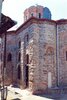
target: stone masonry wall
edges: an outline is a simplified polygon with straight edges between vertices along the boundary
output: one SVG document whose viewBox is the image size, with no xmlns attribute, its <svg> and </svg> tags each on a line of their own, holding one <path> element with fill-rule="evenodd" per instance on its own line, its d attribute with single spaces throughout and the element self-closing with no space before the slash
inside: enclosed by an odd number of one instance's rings
<svg viewBox="0 0 67 100">
<path fill-rule="evenodd" d="M 34 53 L 33 48 L 33 24 L 31 25 L 17 35 L 17 41 L 18 39 L 17 43 L 20 39 L 21 43 L 21 47 L 20 51 L 21 55 L 21 62 L 20 60 L 21 70 L 22 71 L 21 74 L 22 72 L 21 77 L 20 83 L 22 88 L 26 88 L 26 66 L 28 66 L 29 70 L 28 68 L 29 72 L 28 70 L 28 86 L 31 91 L 33 90 L 33 80 L 34 82 L 33 77 L 34 77 L 33 74 L 34 70 L 33 59 L 33 51 Z M 27 60 L 26 57 L 27 53 L 29 56 L 29 62 L 27 65 Z M 27 35 L 28 37 L 28 42 L 27 39 Z"/>
<path fill-rule="evenodd" d="M 39 55 L 40 59 L 39 57 L 40 65 L 39 63 L 41 70 L 41 74 L 42 72 L 41 76 L 42 74 L 41 79 L 41 84 L 42 82 L 41 87 L 43 89 L 42 85 L 43 86 L 47 85 L 48 88 L 53 87 L 55 87 L 57 83 L 56 82 L 56 25 L 55 24 L 49 25 L 51 24 L 47 23 L 43 25 L 42 24 L 43 28 L 42 29 L 40 25 L 39 28 L 40 26 L 40 37 L 39 41 L 40 45 L 39 43 L 40 50 L 39 48 L 40 52 L 39 54 L 41 55 Z M 51 75 L 51 81 L 50 79 L 51 83 L 51 86 L 48 86 L 49 82 L 48 83 L 49 79 L 48 81 L 49 76 L 48 75 L 50 71 Z"/>
<path fill-rule="evenodd" d="M 59 78 L 59 86 L 67 86 L 67 60 L 66 56 L 67 56 L 66 54 L 67 50 L 67 24 L 61 24 L 57 26 L 58 38 L 59 41 L 58 42 L 59 45 L 58 46 L 59 49 L 58 54 L 58 62 L 59 60 L 58 70 L 59 76 L 58 74 Z"/>
<path fill-rule="evenodd" d="M 17 46 L 16 46 L 16 35 L 13 34 L 7 34 L 7 41 L 6 41 L 6 67 L 5 67 L 5 84 L 7 84 L 8 85 L 12 83 L 16 83 L 16 64 L 18 64 L 16 63 L 16 50 L 17 50 Z M 9 53 L 11 54 L 12 57 L 11 57 L 11 61 L 8 61 L 8 55 L 9 55 Z M 3 45 L 4 45 L 4 41 L 3 41 Z M 3 37 L 4 38 L 4 37 Z M 4 39 L 3 39 L 4 40 Z"/>
<path fill-rule="evenodd" d="M 21 88 L 29 88 L 30 91 L 32 91 L 32 93 L 39 93 L 41 90 L 41 92 L 45 91 L 44 92 L 49 88 L 57 86 L 57 79 L 60 86 L 66 86 L 67 82 L 67 33 L 67 24 L 60 24 L 58 25 L 53 21 L 38 19 L 37 19 L 33 18 L 35 19 L 31 19 L 29 20 L 31 21 L 27 22 L 15 32 L 14 33 L 8 32 L 7 35 L 6 50 L 7 48 L 6 52 L 7 56 L 6 60 L 5 77 L 6 81 L 4 82 L 8 84 L 8 85 L 12 83 L 17 85 Z M 11 61 L 8 61 L 8 54 L 11 53 L 12 57 Z M 3 46 L 4 44 L 4 35 L 2 38 Z M 20 72 L 18 75 L 18 69 L 20 67 Z M 20 78 L 19 76 L 20 74 Z"/>
<path fill-rule="evenodd" d="M 44 21 L 45 22 L 36 23 L 38 22 L 33 23 L 23 30 L 24 31 L 19 32 L 19 31 L 15 34 L 8 34 L 7 37 L 7 56 L 9 52 L 10 53 L 12 54 L 12 60 L 11 62 L 7 62 L 6 72 L 6 76 L 8 81 L 8 83 L 15 83 L 22 88 L 26 88 L 27 87 L 26 82 L 26 66 L 28 66 L 28 84 L 29 90 L 33 92 L 34 93 L 38 92 L 42 90 L 43 91 L 45 91 L 47 88 L 56 86 L 56 30 L 55 23 L 52 23 L 52 24 L 48 22 Z M 21 72 L 21 77 L 22 78 L 18 79 L 18 67 L 20 64 Z M 51 74 L 51 83 L 48 82 L 49 80 L 48 72 L 49 73 Z M 27 65 L 27 60 L 26 56 L 29 55 L 29 61 Z M 18 61 L 19 56 L 19 52 L 21 56 L 20 57 L 20 61 Z M 19 49 L 19 42 L 20 40 L 20 45 L 21 45 Z M 8 76 L 10 77 L 7 77 Z"/>
<path fill-rule="evenodd" d="M 49 78 L 48 74 L 50 71 L 51 75 L 51 87 L 55 87 L 57 85 L 57 81 L 56 68 L 56 26 L 55 24 L 51 24 L 47 22 L 42 23 L 44 24 L 40 23 L 42 24 L 35 24 L 34 27 L 34 36 L 33 41 L 34 45 L 33 43 L 34 53 L 34 60 L 35 64 L 34 65 L 35 69 L 34 76 L 35 74 L 34 79 L 35 84 L 34 91 L 41 91 L 41 90 L 43 91 L 47 89 L 48 87 L 49 89 L 48 83 L 49 85 L 48 80 L 48 76 Z"/>
</svg>

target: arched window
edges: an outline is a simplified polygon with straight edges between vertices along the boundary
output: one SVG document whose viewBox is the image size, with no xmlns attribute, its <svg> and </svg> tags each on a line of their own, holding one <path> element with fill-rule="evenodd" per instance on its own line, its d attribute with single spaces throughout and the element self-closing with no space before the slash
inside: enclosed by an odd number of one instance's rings
<svg viewBox="0 0 67 100">
<path fill-rule="evenodd" d="M 39 13 L 39 18 L 41 18 L 41 13 Z"/>
<path fill-rule="evenodd" d="M 12 61 L 12 55 L 13 54 L 9 53 L 7 59 L 7 61 Z"/>
<path fill-rule="evenodd" d="M 29 64 L 29 55 L 27 53 L 26 58 L 26 63 Z"/>
<path fill-rule="evenodd" d="M 18 79 L 21 79 L 21 68 L 19 64 L 18 69 Z"/>
<path fill-rule="evenodd" d="M 54 49 L 52 47 L 48 47 L 46 53 L 48 55 L 53 55 L 54 53 Z"/>
<path fill-rule="evenodd" d="M 24 42 L 27 43 L 29 42 L 29 34 L 26 34 L 24 37 Z"/>
<path fill-rule="evenodd" d="M 21 46 L 21 41 L 20 40 L 18 45 L 20 50 Z"/>
<path fill-rule="evenodd" d="M 19 51 L 18 59 L 19 63 L 21 59 L 21 53 Z"/>
<path fill-rule="evenodd" d="M 29 35 L 27 33 L 26 37 L 27 43 L 29 40 Z"/>
<path fill-rule="evenodd" d="M 2 52 L 1 54 L 1 62 L 2 60 Z"/>
<path fill-rule="evenodd" d="M 31 13 L 31 17 L 33 17 L 33 13 Z"/>
<path fill-rule="evenodd" d="M 47 64 L 51 64 L 50 65 L 54 63 L 54 48 L 52 47 L 48 47 L 46 51 L 46 61 L 49 63 Z"/>
</svg>

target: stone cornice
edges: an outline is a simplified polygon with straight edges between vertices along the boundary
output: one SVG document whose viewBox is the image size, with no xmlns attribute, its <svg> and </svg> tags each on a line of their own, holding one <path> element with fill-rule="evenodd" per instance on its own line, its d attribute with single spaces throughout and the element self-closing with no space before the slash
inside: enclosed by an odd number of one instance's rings
<svg viewBox="0 0 67 100">
<path fill-rule="evenodd" d="M 55 25 L 67 24 L 67 19 L 63 19 L 55 21 L 54 20 L 44 19 L 40 19 L 33 17 L 32 17 L 24 23 L 15 31 L 10 31 L 7 33 L 11 34 L 9 33 L 14 33 L 18 34 L 19 33 L 28 27 L 32 24 L 34 23 L 39 24 L 47 23 L 48 24 L 57 24 Z"/>
<path fill-rule="evenodd" d="M 44 19 L 40 19 L 33 17 L 32 17 L 28 20 L 17 29 L 16 32 L 19 32 L 19 30 L 23 30 L 22 31 L 26 28 L 33 23 L 41 24 L 45 22 L 45 23 L 54 24 L 58 24 L 56 25 L 61 24 L 67 24 L 67 19 L 63 19 L 55 21 L 54 20 Z"/>
</svg>

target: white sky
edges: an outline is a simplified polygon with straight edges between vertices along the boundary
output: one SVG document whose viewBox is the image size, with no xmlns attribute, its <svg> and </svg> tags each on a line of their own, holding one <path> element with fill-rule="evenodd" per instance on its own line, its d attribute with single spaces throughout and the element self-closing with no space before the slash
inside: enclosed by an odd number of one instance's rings
<svg viewBox="0 0 67 100">
<path fill-rule="evenodd" d="M 58 20 L 59 19 L 67 18 L 67 0 L 4 0 L 3 5 L 2 12 L 6 15 L 12 18 L 14 20 L 19 22 L 17 23 L 23 23 L 23 13 L 25 9 L 33 5 L 37 5 L 35 4 L 41 5 L 45 7 L 48 7 L 50 10 L 52 14 L 52 19 Z"/>
</svg>

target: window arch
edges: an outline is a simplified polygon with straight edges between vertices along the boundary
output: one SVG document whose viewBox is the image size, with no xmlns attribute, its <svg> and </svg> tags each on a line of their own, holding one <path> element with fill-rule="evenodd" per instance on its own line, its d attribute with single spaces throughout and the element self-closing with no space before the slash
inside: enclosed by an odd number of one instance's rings
<svg viewBox="0 0 67 100">
<path fill-rule="evenodd" d="M 19 51 L 18 59 L 19 63 L 21 59 L 21 53 Z"/>
<path fill-rule="evenodd" d="M 21 42 L 20 40 L 18 44 L 20 50 L 21 47 Z"/>
<path fill-rule="evenodd" d="M 46 54 L 49 55 L 53 55 L 54 53 L 54 49 L 52 47 L 48 47 L 46 51 Z"/>
<path fill-rule="evenodd" d="M 39 13 L 39 18 L 41 18 L 41 13 Z"/>
<path fill-rule="evenodd" d="M 33 17 L 33 13 L 31 13 L 31 17 Z"/>
<path fill-rule="evenodd" d="M 1 62 L 2 60 L 2 52 L 1 54 Z"/>
<path fill-rule="evenodd" d="M 12 61 L 12 55 L 13 54 L 9 53 L 7 59 L 7 61 Z"/>
<path fill-rule="evenodd" d="M 21 79 L 21 68 L 19 64 L 18 67 L 18 79 Z"/>
<path fill-rule="evenodd" d="M 29 54 L 26 54 L 26 63 L 29 64 Z"/>
<path fill-rule="evenodd" d="M 29 40 L 29 35 L 27 33 L 26 38 L 27 43 Z"/>
<path fill-rule="evenodd" d="M 48 63 L 49 64 L 51 65 L 49 66 L 53 66 L 54 62 L 54 48 L 52 47 L 48 47 L 46 51 L 46 60 Z"/>
<path fill-rule="evenodd" d="M 27 43 L 29 42 L 29 34 L 27 33 L 24 37 L 24 42 Z"/>
</svg>

